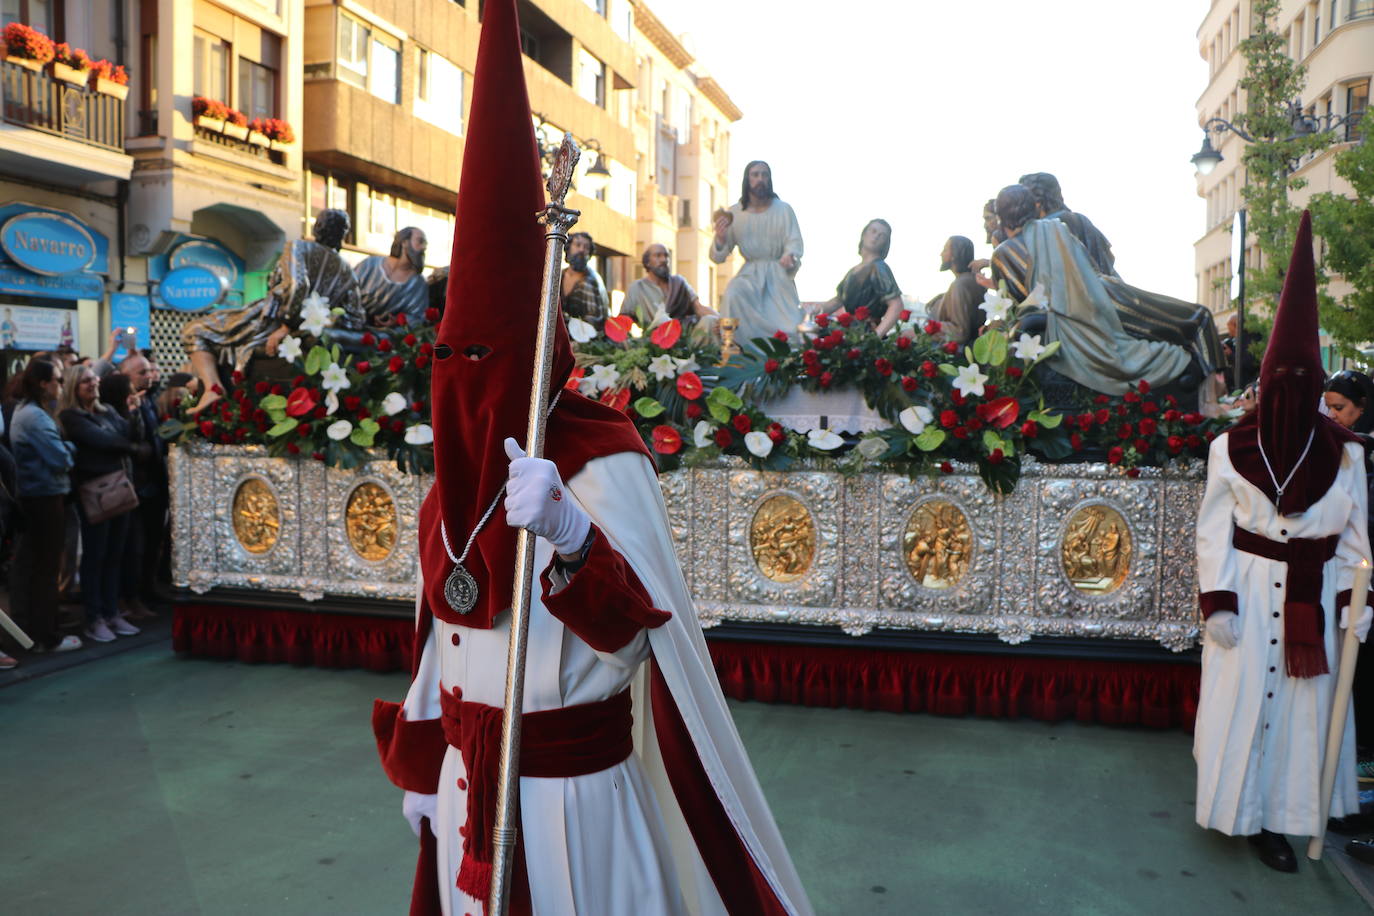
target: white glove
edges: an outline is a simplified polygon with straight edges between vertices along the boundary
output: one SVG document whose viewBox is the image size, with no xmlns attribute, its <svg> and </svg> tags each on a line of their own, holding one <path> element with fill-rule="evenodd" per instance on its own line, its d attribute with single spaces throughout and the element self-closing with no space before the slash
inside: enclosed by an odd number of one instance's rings
<svg viewBox="0 0 1374 916">
<path fill-rule="evenodd" d="M 1358 641 L 1364 644 L 1371 628 L 1371 623 L 1374 623 L 1374 610 L 1366 604 L 1355 624 L 1355 631 Z M 1339 626 L 1343 629 L 1348 627 L 1348 621 L 1349 605 L 1342 606 Z"/>
<path fill-rule="evenodd" d="M 427 817 L 430 821 L 432 832 L 437 829 L 435 825 L 437 821 L 437 794 L 424 794 L 406 790 L 403 801 L 403 814 L 417 837 L 421 836 L 421 819 Z"/>
<path fill-rule="evenodd" d="M 527 457 L 514 438 L 507 438 L 504 443 L 506 454 L 510 460 L 509 473 L 504 504 L 508 523 L 512 527 L 522 527 L 549 541 L 558 553 L 569 556 L 578 552 L 587 538 L 591 522 L 564 487 L 555 464 L 549 460 Z"/>
<path fill-rule="evenodd" d="M 1207 618 L 1205 628 L 1207 639 L 1220 648 L 1227 649 L 1235 648 L 1239 641 L 1240 629 L 1236 612 L 1228 611 L 1217 611 Z"/>
</svg>

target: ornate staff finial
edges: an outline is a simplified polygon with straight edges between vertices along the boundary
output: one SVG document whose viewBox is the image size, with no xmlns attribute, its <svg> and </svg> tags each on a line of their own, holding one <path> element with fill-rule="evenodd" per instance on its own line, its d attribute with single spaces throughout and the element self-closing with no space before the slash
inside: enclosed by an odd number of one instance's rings
<svg viewBox="0 0 1374 916">
<path fill-rule="evenodd" d="M 549 194 L 551 205 L 562 207 L 571 184 L 575 168 L 580 158 L 581 151 L 570 133 L 565 132 L 561 145 L 554 157 L 546 187 Z"/>
</svg>

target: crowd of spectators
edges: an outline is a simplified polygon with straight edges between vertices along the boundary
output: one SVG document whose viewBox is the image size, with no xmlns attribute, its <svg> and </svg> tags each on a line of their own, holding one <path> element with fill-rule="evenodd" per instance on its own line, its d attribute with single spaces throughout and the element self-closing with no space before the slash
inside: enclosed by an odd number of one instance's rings
<svg viewBox="0 0 1374 916">
<path fill-rule="evenodd" d="M 133 621 L 156 616 L 168 537 L 167 451 L 159 434 L 161 371 L 150 351 L 133 352 L 116 363 L 113 347 L 99 359 L 82 358 L 70 350 L 34 353 L 5 386 L 0 411 L 0 558 L 8 561 L 9 614 L 34 642 L 32 653 L 68 652 L 81 649 L 85 640 L 103 643 L 141 632 Z M 88 515 L 82 488 L 110 486 L 112 480 L 138 497 L 118 503 L 125 510 L 106 518 L 107 509 Z M 0 645 L 0 669 L 16 667 L 18 644 L 6 638 Z M 85 613 L 76 618 L 64 618 L 60 605 L 79 602 Z"/>
</svg>

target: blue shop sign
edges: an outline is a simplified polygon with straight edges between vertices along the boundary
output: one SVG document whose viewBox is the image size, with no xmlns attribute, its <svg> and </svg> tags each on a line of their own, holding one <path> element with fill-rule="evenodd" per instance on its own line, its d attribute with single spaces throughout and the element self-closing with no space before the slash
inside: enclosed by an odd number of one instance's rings
<svg viewBox="0 0 1374 916">
<path fill-rule="evenodd" d="M 141 349 L 151 347 L 150 312 L 150 302 L 147 296 L 115 293 L 110 296 L 111 318 L 112 328 L 120 328 L 133 333 L 128 337 L 121 337 L 120 344 L 114 353 L 114 362 L 119 362 L 129 354 L 125 344 L 131 337 L 135 347 Z"/>
<path fill-rule="evenodd" d="M 149 258 L 148 263 L 149 279 L 160 282 L 174 271 L 191 266 L 206 268 L 224 278 L 227 285 L 227 292 L 221 304 L 240 304 L 246 267 L 244 260 L 218 240 L 197 236 L 178 234 L 168 245 L 166 252 Z M 155 292 L 152 297 L 152 308 L 178 308 Z"/>
<path fill-rule="evenodd" d="M 0 292 L 59 299 L 101 299 L 104 295 L 104 274 L 108 269 L 108 238 L 69 213 L 20 203 L 0 205 Z"/>
<path fill-rule="evenodd" d="M 226 279 L 208 267 L 189 265 L 170 270 L 162 279 L 158 288 L 158 295 L 162 302 L 174 309 L 187 312 L 197 312 L 215 305 L 223 298 L 228 288 Z"/>
<path fill-rule="evenodd" d="M 85 272 L 59 276 L 45 276 L 15 267 L 0 265 L 0 292 L 39 297 L 63 299 L 102 299 L 104 295 L 104 279 L 98 275 Z"/>
</svg>

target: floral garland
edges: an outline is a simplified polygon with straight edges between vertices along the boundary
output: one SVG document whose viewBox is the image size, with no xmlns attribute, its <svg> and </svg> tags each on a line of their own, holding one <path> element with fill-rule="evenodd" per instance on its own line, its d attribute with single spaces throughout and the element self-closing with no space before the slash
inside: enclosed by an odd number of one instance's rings
<svg viewBox="0 0 1374 916">
<path fill-rule="evenodd" d="M 1048 462 L 1102 460 L 1135 478 L 1141 466 L 1205 457 L 1208 444 L 1228 421 L 1182 412 L 1173 396 L 1157 398 L 1143 380 L 1120 398 L 1086 392 L 1075 410 L 1047 409 L 1033 370 L 1058 350 L 1034 334 L 1010 335 L 1003 327 L 1013 303 L 999 292 L 989 291 L 983 305 L 990 323 L 969 348 L 947 341 L 940 323 L 903 314 L 892 334 L 877 338 L 862 307 L 852 315 L 817 316 L 817 334 L 798 344 L 781 331 L 719 368 L 720 345 L 701 324 L 689 329 L 662 314 L 645 330 L 626 314 L 608 319 L 601 331 L 577 317 L 567 321 L 577 360 L 567 386 L 629 415 L 663 470 L 706 463 L 725 455 L 739 457 L 760 470 L 784 471 L 798 459 L 827 460 L 843 474 L 878 468 L 913 474 L 954 473 L 954 461 L 973 464 L 990 487 L 1003 494 L 1015 487 L 1026 454 Z M 299 371 L 290 385 L 259 382 L 248 389 L 236 375 L 228 396 L 195 418 L 179 407 L 164 425 L 164 435 L 178 442 L 195 436 L 215 443 L 264 443 L 271 455 L 307 455 L 332 466 L 354 467 L 368 458 L 368 449 L 381 448 L 404 470 L 426 472 L 433 469 L 428 392 L 435 326 L 399 327 L 363 335 L 368 352 L 358 357 L 308 341 L 319 338 L 333 318 L 324 299 L 312 295 L 304 304 L 299 335 L 284 338 L 278 352 Z M 827 429 L 791 430 L 766 413 L 767 401 L 796 385 L 814 393 L 855 387 L 891 427 L 847 438 Z"/>
</svg>

